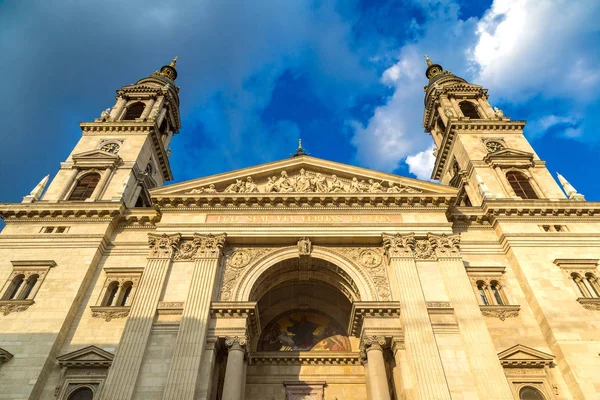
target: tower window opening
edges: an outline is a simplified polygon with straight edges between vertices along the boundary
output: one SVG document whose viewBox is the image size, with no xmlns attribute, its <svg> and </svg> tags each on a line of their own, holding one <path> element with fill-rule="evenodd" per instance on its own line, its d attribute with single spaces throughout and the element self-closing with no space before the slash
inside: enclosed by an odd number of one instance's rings
<svg viewBox="0 0 600 400">
<path fill-rule="evenodd" d="M 138 102 L 133 104 L 127 108 L 125 114 L 122 119 L 123 120 L 134 120 L 140 117 L 142 114 L 145 108 L 145 104 L 141 102 Z"/>
<path fill-rule="evenodd" d="M 538 199 L 538 197 L 527 177 L 521 173 L 513 171 L 506 172 L 506 177 L 509 183 L 514 191 L 516 195 L 523 199 Z"/>
<path fill-rule="evenodd" d="M 100 180 L 100 174 L 96 173 L 91 173 L 86 175 L 79 180 L 76 186 L 73 190 L 68 200 L 77 200 L 81 201 L 90 198 L 94 191 Z"/>
<path fill-rule="evenodd" d="M 519 399 L 522 400 L 544 400 L 544 398 L 540 391 L 533 387 L 529 386 L 525 386 L 520 390 L 519 395 Z"/>
<path fill-rule="evenodd" d="M 458 104 L 464 116 L 469 118 L 472 119 L 479 119 L 481 118 L 478 112 L 476 107 L 472 102 L 468 101 L 463 101 Z"/>
<path fill-rule="evenodd" d="M 484 305 L 489 305 L 489 302 L 487 297 L 486 292 L 485 284 L 482 282 L 478 282 L 477 285 L 478 292 L 482 303 Z"/>
<path fill-rule="evenodd" d="M 27 281 L 22 293 L 18 296 L 22 299 L 27 299 L 30 295 L 38 280 L 39 276 L 37 275 L 32 275 Z"/>
<path fill-rule="evenodd" d="M 116 297 L 119 287 L 119 283 L 115 281 L 110 284 L 106 294 L 105 299 L 103 303 L 104 306 L 112 306 Z"/>
<path fill-rule="evenodd" d="M 14 300 L 24 282 L 24 275 L 17 275 L 13 280 L 6 293 L 4 297 L 4 299 L 9 300 Z"/>
<path fill-rule="evenodd" d="M 503 305 L 504 303 L 502 296 L 500 292 L 500 287 L 498 282 L 492 282 L 491 287 L 492 292 L 497 305 Z"/>
</svg>

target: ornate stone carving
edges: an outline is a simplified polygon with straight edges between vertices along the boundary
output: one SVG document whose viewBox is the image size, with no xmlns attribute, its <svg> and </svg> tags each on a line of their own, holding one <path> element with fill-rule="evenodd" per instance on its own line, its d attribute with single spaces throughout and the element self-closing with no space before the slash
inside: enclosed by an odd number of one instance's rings
<svg viewBox="0 0 600 400">
<path fill-rule="evenodd" d="M 383 246 L 385 250 L 387 255 L 391 258 L 398 257 L 412 257 L 415 246 L 415 240 L 414 235 L 410 234 L 408 235 L 394 234 L 396 235 L 382 234 L 383 242 Z"/>
<path fill-rule="evenodd" d="M 428 239 L 419 239 L 421 240 L 416 240 L 415 245 L 415 258 L 421 260 L 436 260 L 436 255 L 433 247 Z"/>
<path fill-rule="evenodd" d="M 102 119 L 108 118 L 110 115 L 111 110 L 112 109 L 108 108 L 101 112 L 100 117 Z"/>
<path fill-rule="evenodd" d="M 307 237 L 301 237 L 298 241 L 297 245 L 298 247 L 299 255 L 302 256 L 308 256 L 311 254 L 312 248 L 312 244 L 309 238 Z"/>
<path fill-rule="evenodd" d="M 378 336 L 374 335 L 372 336 L 366 336 L 362 338 L 362 346 L 366 352 L 370 351 L 371 350 L 382 350 L 382 349 L 386 344 L 386 338 L 382 336 Z"/>
<path fill-rule="evenodd" d="M 169 235 L 167 234 L 158 235 L 154 234 L 148 234 L 148 240 L 150 251 L 150 257 L 161 258 L 167 258 L 171 256 L 174 251 L 178 249 L 181 238 L 180 234 Z"/>
<path fill-rule="evenodd" d="M 108 322 L 113 319 L 124 318 L 128 316 L 130 311 L 130 307 L 93 307 L 92 310 L 92 318 L 104 318 Z"/>
<path fill-rule="evenodd" d="M 359 353 L 359 362 L 364 366 L 368 361 L 366 352 L 364 348 L 365 347 L 361 347 Z"/>
<path fill-rule="evenodd" d="M 226 239 L 226 234 L 212 235 L 214 234 L 203 235 L 195 234 L 192 240 L 184 241 L 179 247 L 174 258 L 176 260 L 189 260 L 195 258 L 216 258 L 220 255 Z"/>
<path fill-rule="evenodd" d="M 224 301 L 228 301 L 232 300 L 232 292 L 241 277 L 252 261 L 257 259 L 273 249 L 269 248 L 256 247 L 254 248 L 232 248 L 227 249 L 225 252 L 225 260 L 226 258 L 225 270 L 221 287 L 220 300 Z"/>
<path fill-rule="evenodd" d="M 585 308 L 589 310 L 596 311 L 600 311 L 600 299 L 598 298 L 578 298 L 577 301 Z"/>
<path fill-rule="evenodd" d="M 428 234 L 428 238 L 438 258 L 449 257 L 460 257 L 460 234 L 454 234 L 448 235 L 444 234 L 438 235 L 432 234 Z"/>
<path fill-rule="evenodd" d="M 504 114 L 502 110 L 497 107 L 495 107 L 493 108 L 495 117 L 500 118 L 504 118 Z"/>
<path fill-rule="evenodd" d="M 13 312 L 21 312 L 27 310 L 32 303 L 33 305 L 33 301 L 29 300 L 19 301 L 21 300 L 8 300 L 0 302 L 0 310 L 5 316 Z"/>
<path fill-rule="evenodd" d="M 225 344 L 229 351 L 235 350 L 246 351 L 247 340 L 247 336 L 235 336 L 231 337 L 226 337 Z"/>
<path fill-rule="evenodd" d="M 359 258 L 360 262 L 363 267 L 371 269 L 376 268 L 381 265 L 382 259 L 381 255 L 375 251 L 371 249 L 366 249 L 361 252 Z"/>
<path fill-rule="evenodd" d="M 487 317 L 499 318 L 502 322 L 508 318 L 516 317 L 519 315 L 519 311 L 520 307 L 518 306 L 480 306 L 483 315 Z"/>
<path fill-rule="evenodd" d="M 239 178 L 229 184 L 220 192 L 225 193 L 406 193 L 410 194 L 423 193 L 421 190 L 402 184 L 391 182 L 377 181 L 373 179 L 368 179 L 368 184 L 364 179 L 360 181 L 357 177 L 352 177 L 350 181 L 340 178 L 334 174 L 328 177 L 318 172 L 310 172 L 302 169 L 294 176 L 289 176 L 286 170 L 281 171 L 279 176 L 268 177 L 264 183 L 256 183 L 253 177 L 249 176 L 244 180 Z M 210 185 L 190 190 L 186 194 L 218 193 L 214 183 Z"/>
</svg>

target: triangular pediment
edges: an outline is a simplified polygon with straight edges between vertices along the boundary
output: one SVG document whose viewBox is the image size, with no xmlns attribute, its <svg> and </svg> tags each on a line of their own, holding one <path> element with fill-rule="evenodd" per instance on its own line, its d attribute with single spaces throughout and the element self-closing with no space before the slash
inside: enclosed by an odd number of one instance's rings
<svg viewBox="0 0 600 400">
<path fill-rule="evenodd" d="M 75 154 L 71 156 L 76 166 L 93 167 L 104 167 L 108 165 L 117 165 L 121 159 L 121 157 L 115 154 L 114 154 L 98 149 L 88 151 Z"/>
<path fill-rule="evenodd" d="M 519 344 L 500 352 L 498 355 L 500 362 L 505 366 L 520 366 L 524 365 L 535 366 L 543 366 L 552 364 L 554 357 L 550 354 Z"/>
<path fill-rule="evenodd" d="M 287 195 L 310 194 L 330 195 L 343 194 L 349 195 L 370 194 L 445 195 L 456 195 L 456 189 L 443 185 L 334 162 L 308 156 L 299 156 L 283 160 L 166 186 L 151 190 L 151 196 L 156 197 L 184 196 L 247 195 Z"/>
<path fill-rule="evenodd" d="M 93 345 L 63 355 L 56 358 L 58 359 L 59 365 L 68 367 L 81 366 L 110 366 L 114 358 L 113 354 Z"/>
</svg>

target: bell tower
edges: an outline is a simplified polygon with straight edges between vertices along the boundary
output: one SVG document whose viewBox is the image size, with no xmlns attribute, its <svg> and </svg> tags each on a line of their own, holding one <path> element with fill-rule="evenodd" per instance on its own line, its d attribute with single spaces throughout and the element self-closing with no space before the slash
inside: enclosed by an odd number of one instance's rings
<svg viewBox="0 0 600 400">
<path fill-rule="evenodd" d="M 486 89 L 479 85 L 470 83 L 446 70 L 426 57 L 427 65 L 426 76 L 429 81 L 425 88 L 425 107 L 423 124 L 425 131 L 431 134 L 436 146 L 436 159 L 431 178 L 459 189 L 459 205 L 481 205 L 485 199 L 565 199 L 565 195 L 547 169 L 544 161 L 539 158 L 523 133 L 525 121 L 512 120 L 499 109 L 491 106 Z"/>
<path fill-rule="evenodd" d="M 179 87 L 175 86 L 177 56 L 173 61 L 152 74 L 118 90 L 114 106 L 105 110 L 92 122 L 83 122 L 79 124 L 82 130 L 81 138 L 56 175 L 43 197 L 36 196 L 34 192 L 25 198 L 23 202 L 122 202 L 128 207 L 146 207 L 151 205 L 148 190 L 172 179 L 172 175 L 169 163 L 169 144 L 173 135 L 177 133 L 180 127 L 179 100 Z"/>
</svg>

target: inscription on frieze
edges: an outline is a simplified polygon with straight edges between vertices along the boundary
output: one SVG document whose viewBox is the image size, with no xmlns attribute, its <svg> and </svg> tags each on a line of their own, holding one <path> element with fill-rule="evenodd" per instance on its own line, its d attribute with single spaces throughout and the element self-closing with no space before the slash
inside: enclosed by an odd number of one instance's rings
<svg viewBox="0 0 600 400">
<path fill-rule="evenodd" d="M 224 224 L 253 224 L 257 225 L 264 224 L 369 224 L 402 223 L 402 215 L 340 215 L 334 214 L 330 215 L 306 214 L 284 215 L 277 215 L 271 214 L 267 215 L 257 214 L 237 214 L 235 215 L 208 215 L 206 219 L 206 223 Z"/>
</svg>

